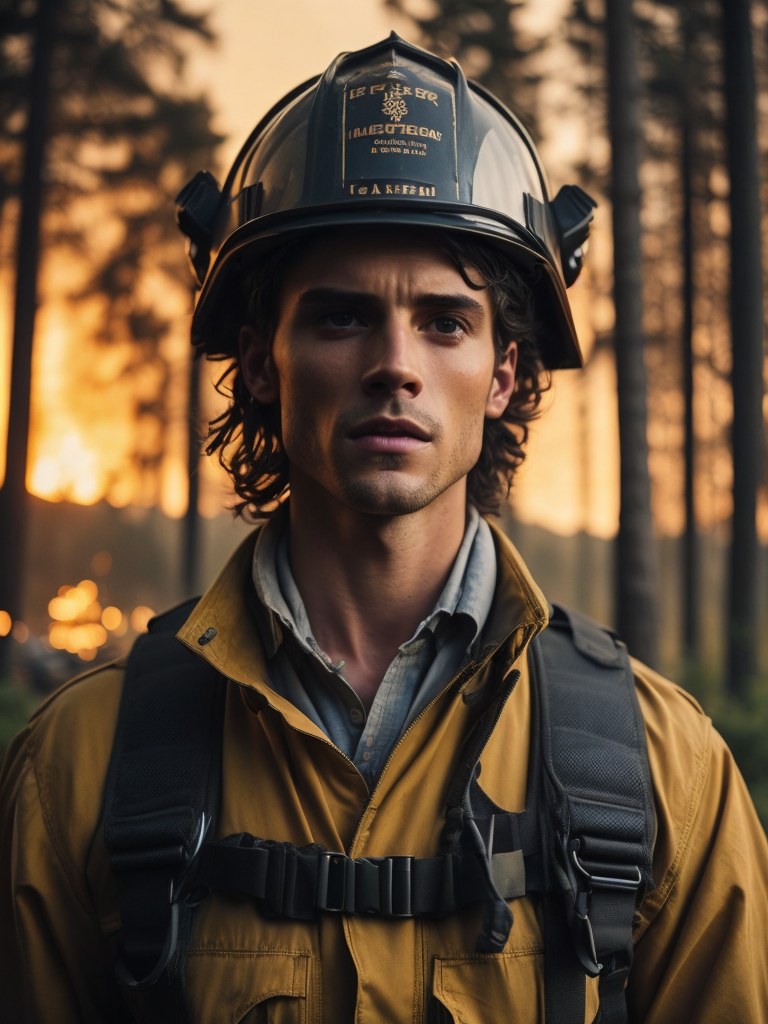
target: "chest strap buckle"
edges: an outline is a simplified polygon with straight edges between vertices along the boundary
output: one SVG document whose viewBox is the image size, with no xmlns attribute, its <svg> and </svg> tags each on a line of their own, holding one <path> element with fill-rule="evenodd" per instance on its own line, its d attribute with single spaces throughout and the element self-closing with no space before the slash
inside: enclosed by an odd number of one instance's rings
<svg viewBox="0 0 768 1024">
<path fill-rule="evenodd" d="M 318 857 L 315 905 L 320 910 L 353 914 L 373 914 L 385 916 L 409 917 L 414 915 L 412 901 L 412 870 L 413 858 L 408 856 L 394 856 L 382 858 L 362 858 L 354 860 L 341 853 L 322 852 Z"/>
<path fill-rule="evenodd" d="M 324 852 L 318 855 L 317 889 L 316 887 L 315 905 L 320 909 L 332 912 L 354 913 L 355 893 L 354 879 L 356 866 L 355 862 L 343 854 Z"/>
</svg>

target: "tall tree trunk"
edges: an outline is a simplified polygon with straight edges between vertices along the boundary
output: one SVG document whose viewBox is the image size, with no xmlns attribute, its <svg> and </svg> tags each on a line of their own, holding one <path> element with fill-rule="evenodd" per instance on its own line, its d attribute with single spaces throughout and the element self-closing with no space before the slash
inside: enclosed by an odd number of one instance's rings
<svg viewBox="0 0 768 1024">
<path fill-rule="evenodd" d="M 612 148 L 612 191 L 614 250 L 614 297 L 616 313 L 615 340 L 619 412 L 620 452 L 620 514 L 616 564 L 617 626 L 631 653 L 651 665 L 658 664 L 658 617 L 656 563 L 652 520 L 647 431 L 647 385 L 644 355 L 639 167 L 640 147 L 639 81 L 636 56 L 634 20 L 631 0 L 606 0 L 606 11 L 609 126 Z"/>
<path fill-rule="evenodd" d="M 733 417 L 732 432 L 733 472 L 733 507 L 728 612 L 727 686 L 736 697 L 746 697 L 750 679 L 757 667 L 758 611 L 758 546 L 756 526 L 756 508 L 762 449 L 763 347 L 764 326 L 760 207 L 755 84 L 749 0 L 721 0 L 727 129 L 727 145 L 730 182 L 731 246 L 731 302 Z"/>
<path fill-rule="evenodd" d="M 199 494 L 200 439 L 199 434 L 200 400 L 200 360 L 195 357 L 197 353 L 193 351 L 190 355 L 188 407 L 188 473 L 189 485 L 187 510 L 183 521 L 182 584 L 186 597 L 197 594 L 200 538 L 200 522 L 198 510 Z"/>
<path fill-rule="evenodd" d="M 21 191 L 21 212 L 18 239 L 10 400 L 5 477 L 0 493 L 0 535 L 4 543 L 3 557 L 0 561 L 0 609 L 7 611 L 15 621 L 23 613 L 23 576 L 28 506 L 25 482 L 27 465 L 32 354 L 36 309 L 44 156 L 48 127 L 51 64 L 54 45 L 54 23 L 56 0 L 38 0 L 35 22 L 35 41 L 34 60 L 30 81 L 30 96 L 23 179 Z M 10 637 L 0 638 L 0 674 L 7 672 L 10 652 Z"/>
<path fill-rule="evenodd" d="M 683 194 L 682 217 L 683 293 L 683 340 L 684 448 L 684 488 L 685 522 L 683 545 L 683 649 L 686 660 L 693 664 L 699 655 L 699 567 L 695 499 L 694 373 L 693 328 L 694 278 L 694 249 L 692 207 L 693 185 L 692 123 L 693 117 L 691 90 L 684 84 L 682 100 L 681 133 L 681 177 Z M 690 59 L 691 37 L 690 10 L 683 12 L 684 26 L 685 67 Z"/>
<path fill-rule="evenodd" d="M 593 552 L 589 530 L 592 492 L 591 481 L 591 469 L 592 459 L 590 421 L 592 406 L 592 386 L 590 367 L 586 366 L 581 372 L 579 387 L 578 412 L 580 498 L 581 512 L 581 527 L 577 539 L 577 587 L 576 598 L 579 609 L 594 617 L 600 617 L 600 610 L 596 606 L 593 583 L 594 579 Z"/>
</svg>

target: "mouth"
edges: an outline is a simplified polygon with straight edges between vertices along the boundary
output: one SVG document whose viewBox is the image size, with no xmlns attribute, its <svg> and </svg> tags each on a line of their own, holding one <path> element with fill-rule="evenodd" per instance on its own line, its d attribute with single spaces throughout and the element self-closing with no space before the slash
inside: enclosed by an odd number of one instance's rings
<svg viewBox="0 0 768 1024">
<path fill-rule="evenodd" d="M 432 435 L 423 427 L 413 421 L 403 418 L 376 417 L 358 424 L 349 431 L 347 437 L 357 445 L 372 451 L 385 452 L 403 452 L 412 451 L 427 445 L 432 439 Z"/>
<path fill-rule="evenodd" d="M 422 441 L 431 441 L 431 435 L 420 425 L 410 420 L 403 418 L 376 417 L 357 425 L 349 431 L 348 438 L 355 439 L 370 436 L 410 437 Z"/>
</svg>

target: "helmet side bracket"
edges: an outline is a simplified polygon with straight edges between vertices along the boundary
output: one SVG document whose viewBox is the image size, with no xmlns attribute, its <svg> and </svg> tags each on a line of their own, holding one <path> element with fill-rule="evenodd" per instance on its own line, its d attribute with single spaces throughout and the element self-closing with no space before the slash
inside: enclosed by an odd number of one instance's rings
<svg viewBox="0 0 768 1024">
<path fill-rule="evenodd" d="M 561 266 L 567 288 L 574 283 L 581 271 L 585 254 L 585 246 L 589 233 L 589 226 L 594 217 L 593 210 L 598 204 L 582 189 L 576 185 L 564 185 L 549 205 L 555 220 L 560 240 Z"/>
</svg>

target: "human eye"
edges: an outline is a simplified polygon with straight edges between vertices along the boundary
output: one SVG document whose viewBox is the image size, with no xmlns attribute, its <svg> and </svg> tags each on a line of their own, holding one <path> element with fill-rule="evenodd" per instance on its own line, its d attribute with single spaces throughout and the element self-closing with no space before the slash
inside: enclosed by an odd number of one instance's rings
<svg viewBox="0 0 768 1024">
<path fill-rule="evenodd" d="M 467 328 L 463 321 L 455 317 L 444 315 L 433 318 L 428 325 L 436 333 L 443 336 L 459 338 L 465 333 Z"/>
<path fill-rule="evenodd" d="M 361 319 L 349 310 L 336 310 L 323 313 L 318 319 L 319 326 L 335 330 L 343 330 L 361 326 Z"/>
</svg>

